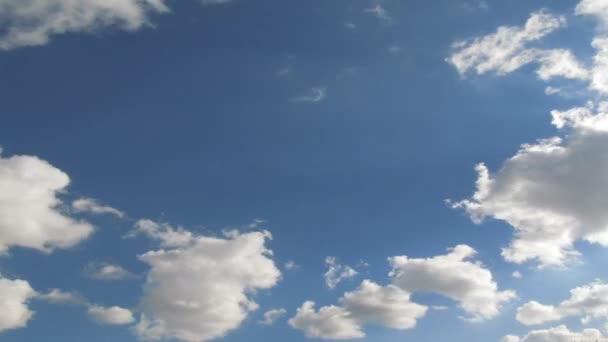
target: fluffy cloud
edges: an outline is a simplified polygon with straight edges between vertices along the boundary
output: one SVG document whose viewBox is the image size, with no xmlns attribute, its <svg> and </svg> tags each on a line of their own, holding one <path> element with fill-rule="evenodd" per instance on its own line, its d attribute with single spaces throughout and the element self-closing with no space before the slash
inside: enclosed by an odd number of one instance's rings
<svg viewBox="0 0 608 342">
<path fill-rule="evenodd" d="M 566 326 L 560 326 L 544 330 L 539 330 L 533 331 L 523 337 L 513 336 L 514 335 L 505 336 L 502 340 L 502 342 L 571 342 L 575 341 L 586 342 L 608 342 L 608 338 L 603 335 L 599 330 L 593 329 L 586 329 L 579 333 L 570 331 Z"/>
<path fill-rule="evenodd" d="M 459 42 L 454 44 L 455 52 L 447 59 L 462 75 L 472 70 L 478 74 L 482 74 L 493 71 L 501 75 L 512 72 L 527 64 L 534 62 L 540 63 L 541 67 L 538 72 L 540 77 L 544 79 L 549 79 L 556 76 L 561 76 L 571 78 L 587 78 L 586 70 L 580 65 L 568 50 L 542 50 L 527 47 L 530 43 L 538 41 L 556 30 L 564 27 L 566 22 L 564 17 L 555 16 L 544 11 L 540 11 L 532 14 L 523 27 L 509 26 L 500 26 L 495 33 L 468 41 Z"/>
<path fill-rule="evenodd" d="M 428 308 L 410 301 L 410 294 L 395 286 L 391 285 L 383 287 L 366 279 L 357 290 L 345 293 L 340 300 L 340 306 L 325 306 L 316 311 L 313 302 L 305 302 L 298 310 L 296 316 L 289 320 L 289 325 L 297 329 L 303 330 L 307 337 L 327 339 L 352 339 L 364 337 L 363 326 L 367 324 L 375 324 L 390 328 L 403 330 L 415 327 L 417 320 L 425 315 Z"/>
<path fill-rule="evenodd" d="M 0 49 L 8 50 L 21 47 L 43 45 L 49 42 L 52 36 L 65 33 L 78 32 L 90 32 L 109 27 L 115 27 L 123 30 L 134 31 L 148 24 L 148 15 L 153 12 L 161 13 L 169 11 L 163 0 L 32 0 L 24 1 L 0 0 L 0 18 L 4 25 L 0 39 Z"/>
<path fill-rule="evenodd" d="M 548 305 L 544 305 L 534 301 L 529 302 L 518 308 L 517 315 L 517 320 L 526 325 L 537 325 L 552 321 L 557 321 L 570 316 L 582 316 L 583 324 L 593 319 L 608 319 L 608 284 L 598 281 L 588 285 L 575 288 L 570 291 L 570 298 L 562 302 L 558 306 Z"/>
<path fill-rule="evenodd" d="M 93 279 L 107 281 L 114 281 L 129 278 L 134 276 L 133 274 L 122 267 L 118 265 L 111 264 L 105 263 L 91 263 L 85 267 L 85 275 Z"/>
<path fill-rule="evenodd" d="M 223 336 L 232 330 L 238 328 L 251 311 L 257 309 L 257 304 L 249 297 L 258 290 L 271 288 L 276 285 L 281 275 L 272 259 L 272 252 L 265 247 L 266 243 L 271 237 L 270 233 L 264 231 L 247 233 L 227 232 L 225 238 L 208 237 L 193 234 L 189 242 L 177 244 L 173 249 L 153 251 L 143 254 L 139 258 L 151 267 L 144 288 L 144 294 L 141 304 L 142 316 L 134 330 L 140 338 L 156 340 L 161 339 L 176 339 L 195 342 L 206 341 Z"/>
<path fill-rule="evenodd" d="M 392 257 L 389 260 L 393 268 L 391 275 L 393 279 L 393 283 L 408 292 L 427 292 L 440 294 L 458 302 L 463 310 L 472 315 L 471 320 L 478 320 L 494 318 L 499 312 L 502 304 L 516 297 L 513 291 L 499 291 L 490 271 L 484 268 L 480 262 L 470 260 L 477 252 L 470 247 L 463 244 L 450 249 L 449 254 L 423 259 L 414 259 L 403 256 Z"/>
<path fill-rule="evenodd" d="M 36 249 L 46 252 L 50 252 L 57 248 L 69 248 L 90 236 L 94 228 L 88 223 L 76 220 L 63 213 L 60 208 L 63 204 L 58 195 L 65 190 L 70 181 L 68 175 L 43 160 L 33 156 L 15 156 L 7 158 L 0 155 L 0 211 L 0 253 L 6 253 L 9 248 L 17 246 Z"/>
<path fill-rule="evenodd" d="M 273 309 L 264 313 L 263 318 L 263 320 L 259 322 L 264 325 L 272 325 L 280 318 L 284 316 L 287 312 L 285 309 Z"/>
<path fill-rule="evenodd" d="M 464 208 L 474 221 L 479 224 L 486 216 L 508 222 L 515 229 L 515 238 L 502 253 L 506 260 L 517 264 L 536 259 L 541 266 L 560 266 L 579 254 L 573 247 L 574 241 L 581 240 L 608 246 L 608 214 L 603 205 L 608 199 L 608 179 L 604 173 L 608 168 L 608 155 L 604 152 L 608 142 L 608 103 L 601 104 L 552 112 L 553 124 L 558 128 L 567 128 L 571 132 L 566 140 L 556 137 L 524 145 L 517 154 L 505 162 L 501 169 L 492 176 L 484 164 L 477 165 L 478 176 L 477 189 L 472 198 L 453 204 L 454 207 Z"/>
<path fill-rule="evenodd" d="M 115 306 L 107 308 L 101 306 L 95 305 L 91 305 L 88 310 L 88 314 L 97 322 L 101 324 L 108 325 L 126 325 L 134 322 L 135 320 L 131 311 L 127 309 Z"/>
<path fill-rule="evenodd" d="M 81 198 L 72 202 L 72 208 L 77 212 L 86 212 L 96 214 L 108 214 L 116 216 L 121 218 L 124 217 L 124 213 L 119 210 L 112 207 L 100 204 L 97 200 L 89 198 Z"/>
<path fill-rule="evenodd" d="M 144 235 L 152 239 L 160 241 L 162 247 L 177 247 L 188 246 L 195 240 L 195 236 L 189 231 L 181 227 L 176 228 L 166 223 L 158 223 L 154 221 L 146 219 L 143 219 L 136 222 L 134 231 L 132 231 L 127 237 L 133 237 L 139 235 Z"/>
<path fill-rule="evenodd" d="M 36 292 L 32 289 L 27 281 L 19 280 L 11 280 L 4 278 L 0 274 L 0 332 L 7 330 L 16 329 L 25 327 L 33 315 L 33 312 L 28 308 L 28 301 L 36 296 Z"/>
<path fill-rule="evenodd" d="M 325 281 L 327 286 L 332 289 L 336 287 L 339 283 L 345 280 L 350 279 L 356 276 L 359 273 L 351 267 L 347 265 L 340 264 L 335 257 L 327 257 L 325 261 L 328 269 L 324 275 Z"/>
</svg>

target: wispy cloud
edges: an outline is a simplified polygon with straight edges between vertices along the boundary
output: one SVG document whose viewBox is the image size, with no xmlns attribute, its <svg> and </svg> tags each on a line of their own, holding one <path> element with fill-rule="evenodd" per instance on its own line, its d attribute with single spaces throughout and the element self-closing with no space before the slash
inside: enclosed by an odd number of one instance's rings
<svg viewBox="0 0 608 342">
<path fill-rule="evenodd" d="M 310 90 L 308 94 L 306 94 L 294 97 L 291 100 L 291 102 L 302 103 L 317 103 L 323 101 L 327 96 L 327 86 L 321 86 L 319 87 L 314 87 Z"/>
</svg>

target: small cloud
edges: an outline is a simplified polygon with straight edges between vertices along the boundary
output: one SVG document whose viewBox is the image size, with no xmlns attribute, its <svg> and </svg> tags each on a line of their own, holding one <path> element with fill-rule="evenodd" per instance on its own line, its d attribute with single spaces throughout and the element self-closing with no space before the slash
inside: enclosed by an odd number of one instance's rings
<svg viewBox="0 0 608 342">
<path fill-rule="evenodd" d="M 355 30 L 357 28 L 356 25 L 352 22 L 345 22 L 344 24 L 345 28 L 349 29 L 350 30 Z"/>
<path fill-rule="evenodd" d="M 96 305 L 91 305 L 88 310 L 88 313 L 97 323 L 105 325 L 126 325 L 134 322 L 135 320 L 133 313 L 129 310 L 121 307 L 115 306 L 108 308 Z"/>
<path fill-rule="evenodd" d="M 401 46 L 397 44 L 394 44 L 390 46 L 389 45 L 388 52 L 395 55 L 400 53 L 402 52 L 402 48 Z"/>
<path fill-rule="evenodd" d="M 323 86 L 319 87 L 314 87 L 311 89 L 309 94 L 304 95 L 295 97 L 291 99 L 291 102 L 300 103 L 317 103 L 323 101 L 327 96 L 327 87 Z"/>
<path fill-rule="evenodd" d="M 76 293 L 68 292 L 63 291 L 59 289 L 53 289 L 45 294 L 41 294 L 36 297 L 38 299 L 52 304 L 73 305 L 88 305 L 88 301 L 84 298 Z"/>
<path fill-rule="evenodd" d="M 107 214 L 114 215 L 120 218 L 122 218 L 126 215 L 121 211 L 112 207 L 100 204 L 97 200 L 90 198 L 81 198 L 72 202 L 72 207 L 74 211 L 79 212 L 85 212 L 95 214 Z"/>
<path fill-rule="evenodd" d="M 290 260 L 291 261 L 287 261 L 284 265 L 284 268 L 289 271 L 294 270 L 298 268 L 299 268 L 299 264 L 298 266 L 294 261 Z"/>
<path fill-rule="evenodd" d="M 122 280 L 135 277 L 135 275 L 118 265 L 111 264 L 105 263 L 89 263 L 85 268 L 84 272 L 86 276 L 92 279 L 106 281 L 113 281 Z"/>
<path fill-rule="evenodd" d="M 436 311 L 445 311 L 449 309 L 449 307 L 441 305 L 436 305 L 438 306 L 432 306 L 431 308 Z"/>
<path fill-rule="evenodd" d="M 328 269 L 324 276 L 326 284 L 330 289 L 334 289 L 339 283 L 345 280 L 350 279 L 358 275 L 357 271 L 351 267 L 347 265 L 340 264 L 338 260 L 334 257 L 327 257 L 325 261 Z"/>
<path fill-rule="evenodd" d="M 388 12 L 380 3 L 376 3 L 375 6 L 368 8 L 364 10 L 365 12 L 373 15 L 378 19 L 385 22 L 389 23 L 392 22 L 392 18 Z"/>
<path fill-rule="evenodd" d="M 266 312 L 263 316 L 263 320 L 259 321 L 260 324 L 268 326 L 272 325 L 279 319 L 284 316 L 287 312 L 285 309 L 274 309 Z"/>
<path fill-rule="evenodd" d="M 512 277 L 517 279 L 521 279 L 523 276 L 519 271 L 515 271 L 512 273 Z"/>
</svg>

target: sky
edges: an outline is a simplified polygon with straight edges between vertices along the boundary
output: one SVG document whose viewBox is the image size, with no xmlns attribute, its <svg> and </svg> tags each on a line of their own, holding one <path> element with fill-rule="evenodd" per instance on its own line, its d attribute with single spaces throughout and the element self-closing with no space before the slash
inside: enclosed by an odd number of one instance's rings
<svg viewBox="0 0 608 342">
<path fill-rule="evenodd" d="M 49 340 L 67 342 L 346 341 L 596 342 L 608 341 L 608 179 L 608 0 L 441 0 L 419 1 L 375 0 L 0 0 L 0 340 L 16 342 Z"/>
</svg>

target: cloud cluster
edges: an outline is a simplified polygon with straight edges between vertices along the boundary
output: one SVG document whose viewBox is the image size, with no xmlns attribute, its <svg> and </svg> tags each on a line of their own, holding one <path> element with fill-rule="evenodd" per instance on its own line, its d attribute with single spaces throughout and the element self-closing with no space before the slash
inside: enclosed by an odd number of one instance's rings
<svg viewBox="0 0 608 342">
<path fill-rule="evenodd" d="M 393 269 L 389 275 L 393 283 L 385 287 L 368 280 L 363 281 L 357 290 L 345 293 L 339 301 L 339 305 L 325 306 L 315 311 L 315 302 L 307 301 L 299 308 L 297 314 L 288 322 L 292 327 L 303 330 L 307 337 L 327 339 L 351 339 L 364 337 L 364 325 L 373 324 L 395 329 L 410 329 L 416 326 L 417 320 L 425 316 L 429 307 L 410 301 L 411 293 L 435 293 L 452 299 L 458 302 L 463 310 L 471 315 L 470 320 L 480 320 L 493 318 L 498 314 L 502 305 L 516 296 L 513 291 L 500 291 L 490 272 L 479 262 L 469 260 L 475 255 L 475 250 L 465 245 L 459 245 L 449 250 L 448 254 L 424 259 L 410 258 L 403 256 L 388 258 Z"/>
<path fill-rule="evenodd" d="M 472 198 L 453 204 L 454 207 L 464 208 L 474 221 L 480 223 L 486 216 L 508 222 L 515 229 L 515 238 L 508 247 L 504 248 L 502 253 L 506 260 L 517 263 L 535 260 L 542 266 L 560 266 L 579 254 L 574 248 L 574 241 L 581 240 L 608 246 L 608 213 L 603 205 L 608 199 L 608 179 L 604 171 L 608 168 L 608 155 L 604 152 L 608 142 L 608 103 L 602 103 L 595 105 L 590 103 L 585 107 L 574 108 L 566 111 L 552 111 L 552 122 L 558 129 L 569 129 L 570 135 L 565 139 L 557 137 L 541 140 L 534 144 L 525 144 L 514 156 L 507 160 L 497 174 L 491 174 L 484 164 L 477 165 L 478 176 L 477 189 Z"/>
<path fill-rule="evenodd" d="M 23 247 L 35 249 L 45 252 L 50 252 L 57 248 L 67 248 L 73 246 L 90 236 L 94 230 L 91 224 L 71 218 L 60 209 L 63 203 L 58 196 L 65 191 L 70 181 L 68 175 L 43 160 L 33 156 L 20 156 L 4 157 L 0 154 L 0 221 L 0 253 L 7 253 L 11 247 Z"/>
<path fill-rule="evenodd" d="M 581 332 L 572 332 L 565 326 L 562 325 L 557 327 L 541 330 L 536 330 L 531 332 L 524 337 L 520 337 L 512 335 L 505 336 L 501 342 L 572 342 L 576 341 L 585 342 L 608 342 L 608 337 L 605 337 L 598 329 L 586 329 Z"/>
<path fill-rule="evenodd" d="M 192 234 L 188 242 L 175 244 L 172 235 L 158 234 L 153 228 L 151 235 L 165 240 L 160 241 L 165 245 L 174 247 L 145 253 L 138 258 L 151 267 L 146 280 L 141 306 L 142 315 L 134 330 L 140 338 L 149 340 L 172 339 L 195 342 L 206 341 L 220 337 L 239 327 L 251 311 L 256 310 L 258 306 L 250 297 L 258 290 L 268 289 L 276 285 L 282 275 L 272 259 L 272 252 L 266 247 L 266 243 L 272 236 L 266 231 L 245 233 L 227 232 L 225 238 L 210 237 Z M 166 233 L 169 228 L 165 226 L 160 230 Z"/>
</svg>

